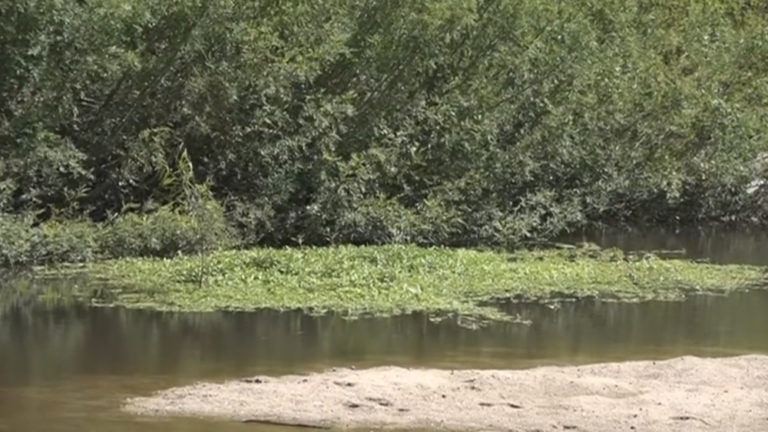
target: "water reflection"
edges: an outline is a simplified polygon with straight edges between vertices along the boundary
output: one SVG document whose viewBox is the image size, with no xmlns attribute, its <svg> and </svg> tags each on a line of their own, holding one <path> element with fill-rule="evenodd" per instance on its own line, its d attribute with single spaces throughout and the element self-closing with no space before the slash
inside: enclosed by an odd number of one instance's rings
<svg viewBox="0 0 768 432">
<path fill-rule="evenodd" d="M 622 359 L 661 358 L 687 354 L 716 355 L 768 351 L 768 290 L 721 297 L 695 296 L 683 302 L 654 302 L 635 304 L 596 302 L 565 303 L 553 308 L 543 305 L 507 305 L 509 310 L 533 321 L 533 325 L 499 324 L 476 331 L 464 329 L 451 321 L 436 323 L 421 315 L 352 321 L 333 316 L 311 317 L 295 312 L 178 314 L 101 308 L 70 307 L 32 313 L 20 307 L 0 317 L 0 425 L 9 430 L 37 430 L 48 415 L 57 422 L 42 429 L 63 431 L 90 430 L 205 430 L 206 422 L 187 421 L 164 423 L 127 417 L 117 409 L 123 397 L 151 392 L 155 389 L 207 379 L 256 374 L 275 374 L 323 369 L 339 365 L 371 366 L 385 364 L 449 367 L 527 367 L 546 364 L 569 364 Z M 226 425 L 238 431 L 241 425 Z"/>
<path fill-rule="evenodd" d="M 277 373 L 342 364 L 387 364 L 451 366 L 516 367 L 537 364 L 683 354 L 768 350 L 768 313 L 768 290 L 720 297 L 694 296 L 683 302 L 653 302 L 634 304 L 592 301 L 564 303 L 556 306 L 508 304 L 507 309 L 533 322 L 530 326 L 500 323 L 477 331 L 466 329 L 449 320 L 435 324 L 423 315 L 350 321 L 336 316 L 312 317 L 298 312 L 218 313 L 183 314 L 104 308 L 68 307 L 30 314 L 19 308 L 0 320 L 0 385 L 20 385 L 51 381 L 75 375 L 166 375 L 189 379 L 247 373 Z"/>
<path fill-rule="evenodd" d="M 614 229 L 592 230 L 563 237 L 562 241 L 572 242 L 589 241 L 604 247 L 617 247 L 624 250 L 684 250 L 686 257 L 694 259 L 706 259 L 715 263 L 730 263 L 762 265 L 768 265 L 768 232 L 757 230 L 741 230 L 737 231 L 706 227 L 705 228 L 645 229 Z"/>
</svg>

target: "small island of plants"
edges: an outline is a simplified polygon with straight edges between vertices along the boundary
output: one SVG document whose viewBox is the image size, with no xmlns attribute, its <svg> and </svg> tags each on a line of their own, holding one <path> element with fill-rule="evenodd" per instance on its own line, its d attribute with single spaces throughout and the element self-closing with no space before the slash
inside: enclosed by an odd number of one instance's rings
<svg viewBox="0 0 768 432">
<path fill-rule="evenodd" d="M 419 311 L 439 317 L 456 314 L 464 319 L 512 320 L 492 304 L 497 300 L 554 300 L 585 298 L 630 301 L 658 299 L 675 300 L 691 293 L 721 293 L 758 286 L 764 282 L 765 271 L 763 267 L 736 265 L 716 265 L 680 260 L 663 260 L 651 254 L 627 255 L 617 250 L 588 247 L 527 251 L 512 253 L 458 249 L 390 245 L 373 247 L 343 247 L 234 250 L 214 252 L 205 256 L 181 256 L 173 259 L 135 258 L 97 262 L 87 267 L 90 282 L 109 287 L 103 304 L 180 311 L 302 309 L 312 313 L 335 312 L 351 317 L 362 315 L 393 315 Z"/>
</svg>

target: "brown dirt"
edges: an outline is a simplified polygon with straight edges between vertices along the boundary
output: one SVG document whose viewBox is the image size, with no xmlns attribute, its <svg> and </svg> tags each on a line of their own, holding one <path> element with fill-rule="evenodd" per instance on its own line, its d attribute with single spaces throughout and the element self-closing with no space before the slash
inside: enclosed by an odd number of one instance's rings
<svg viewBox="0 0 768 432">
<path fill-rule="evenodd" d="M 274 377 L 256 377 L 222 383 L 203 383 L 162 391 L 150 397 L 131 398 L 124 408 L 136 414 L 216 417 L 248 422 L 331 428 L 383 428 L 470 431 L 551 431 L 556 430 L 599 431 L 768 431 L 768 356 L 751 355 L 718 359 L 683 357 L 670 360 L 611 363 L 572 367 L 544 367 L 527 370 L 443 370 L 382 367 L 363 370 L 339 369 L 317 374 Z"/>
</svg>

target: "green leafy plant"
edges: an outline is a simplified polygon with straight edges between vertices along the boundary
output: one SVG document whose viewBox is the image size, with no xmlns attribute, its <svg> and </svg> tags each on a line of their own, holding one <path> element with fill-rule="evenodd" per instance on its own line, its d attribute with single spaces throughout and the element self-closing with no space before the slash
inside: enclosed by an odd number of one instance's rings
<svg viewBox="0 0 768 432">
<path fill-rule="evenodd" d="M 620 250 L 602 250 L 597 247 L 523 251 L 514 254 L 457 249 L 388 245 L 390 246 L 265 249 L 213 252 L 206 258 L 204 291 L 199 288 L 200 261 L 194 256 L 160 259 L 135 258 L 100 262 L 91 266 L 89 276 L 116 288 L 113 303 L 120 306 L 189 311 L 277 309 L 300 309 L 317 313 L 333 311 L 355 316 L 362 314 L 388 315 L 422 311 L 442 316 L 454 314 L 485 319 L 514 320 L 491 305 L 496 300 L 544 300 L 593 297 L 628 301 L 681 299 L 689 293 L 718 293 L 765 286 L 765 268 L 752 266 L 702 264 L 680 259 L 663 260 L 653 255 L 625 256 Z"/>
<path fill-rule="evenodd" d="M 759 3 L 666 1 L 544 2 L 533 0 L 433 0 L 414 2 L 332 0 L 321 5 L 304 2 L 238 2 L 223 0 L 45 2 L 34 0 L 7 0 L 0 5 L 0 171 L 0 212 L 35 215 L 34 223 L 65 218 L 103 222 L 127 214 L 151 214 L 161 207 L 195 217 L 201 202 L 217 201 L 244 244 L 277 246 L 410 242 L 426 245 L 519 247 L 589 224 L 619 223 L 684 224 L 715 222 L 763 223 L 768 219 L 760 185 L 765 181 L 768 125 L 768 81 L 761 77 L 768 58 L 765 7 Z"/>
</svg>

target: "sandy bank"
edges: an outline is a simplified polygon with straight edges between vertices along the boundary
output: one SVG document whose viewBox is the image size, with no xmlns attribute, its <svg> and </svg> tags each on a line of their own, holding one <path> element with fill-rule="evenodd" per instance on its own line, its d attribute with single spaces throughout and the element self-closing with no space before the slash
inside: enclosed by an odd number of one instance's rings
<svg viewBox="0 0 768 432">
<path fill-rule="evenodd" d="M 319 427 L 507 431 L 542 431 L 565 430 L 590 431 L 768 431 L 768 356 L 752 355 L 719 359 L 685 357 L 664 361 L 644 361 L 600 364 L 574 367 L 544 367 L 527 370 L 444 370 L 383 367 L 361 370 L 339 369 L 317 374 L 274 377 L 255 377 L 222 383 L 204 383 L 162 391 L 150 397 L 133 398 L 126 402 L 125 409 L 139 414 L 217 417 L 240 421 L 302 425 Z"/>
</svg>

